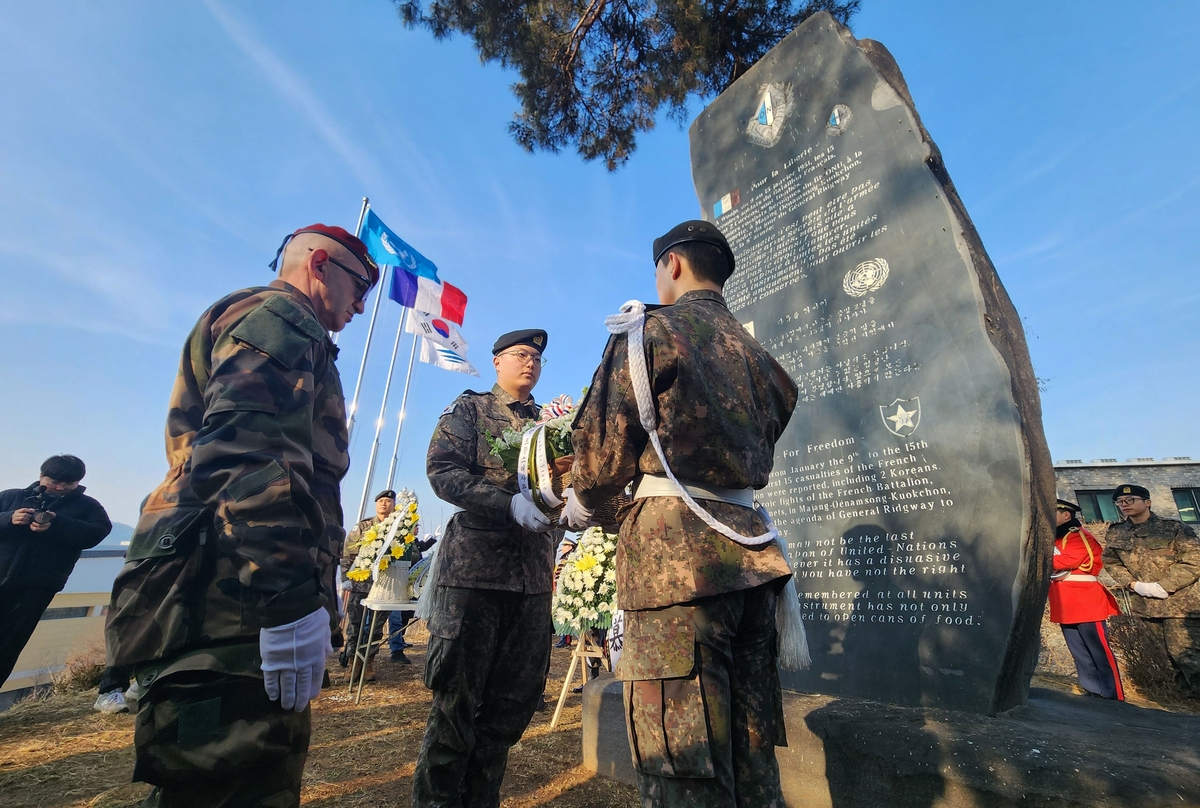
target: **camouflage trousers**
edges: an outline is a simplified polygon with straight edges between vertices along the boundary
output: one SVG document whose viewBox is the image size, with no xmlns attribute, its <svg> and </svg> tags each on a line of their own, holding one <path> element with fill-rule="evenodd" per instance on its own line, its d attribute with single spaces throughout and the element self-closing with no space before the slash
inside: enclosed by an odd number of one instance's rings
<svg viewBox="0 0 1200 808">
<path fill-rule="evenodd" d="M 774 746 L 786 746 L 776 645 L 775 612 L 778 584 L 772 583 L 657 610 L 625 611 L 624 648 L 616 674 L 624 681 L 627 725 L 644 808 L 673 808 L 677 806 L 708 808 L 784 808 Z"/>
<path fill-rule="evenodd" d="M 206 671 L 185 671 L 157 679 L 139 700 L 134 739 L 136 754 L 133 780 L 156 785 L 142 808 L 292 808 L 299 805 L 301 779 L 310 739 L 311 707 L 300 713 L 285 710 L 267 698 L 261 679 Z"/>
<path fill-rule="evenodd" d="M 530 595 L 501 591 L 438 586 L 428 625 L 430 632 L 424 682 L 433 692 L 433 702 L 416 766 L 413 785 L 413 807 L 451 806 L 467 808 L 498 807 L 500 790 L 510 747 L 520 739 L 536 710 L 545 686 L 551 643 L 550 593 Z"/>
<path fill-rule="evenodd" d="M 1143 623 L 1152 631 L 1162 644 L 1174 666 L 1176 680 L 1185 691 L 1189 691 L 1194 698 L 1200 698 L 1200 617 L 1187 617 L 1183 618 L 1142 618 Z"/>
</svg>

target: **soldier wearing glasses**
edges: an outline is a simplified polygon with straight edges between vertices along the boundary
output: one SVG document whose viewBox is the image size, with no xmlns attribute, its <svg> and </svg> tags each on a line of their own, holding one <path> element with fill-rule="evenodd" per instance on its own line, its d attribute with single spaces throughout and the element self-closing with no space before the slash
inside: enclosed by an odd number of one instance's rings
<svg viewBox="0 0 1200 808">
<path fill-rule="evenodd" d="M 492 455 L 485 435 L 500 436 L 506 428 L 518 429 L 541 414 L 531 394 L 540 376 L 548 335 L 540 328 L 506 333 L 496 341 L 493 351 L 497 382 L 488 393 L 464 392 L 441 414 L 427 453 L 427 475 L 436 496 L 461 508 L 448 523 L 439 553 L 437 587 L 433 594 L 425 683 L 433 692 L 433 702 L 414 774 L 413 806 L 497 806 L 509 749 L 521 737 L 541 700 L 550 654 L 553 552 L 561 534 L 527 497 L 520 496 L 516 475 L 505 470 L 502 460 Z"/>
<path fill-rule="evenodd" d="M 134 780 L 156 785 L 145 806 L 299 805 L 301 778 L 310 738 L 310 699 L 319 692 L 337 618 L 334 575 L 343 537 L 340 483 L 348 468 L 346 410 L 330 332 L 340 332 L 363 307 L 363 299 L 380 277 L 362 242 L 343 229 L 315 223 L 286 237 L 271 265 L 279 274 L 272 283 L 228 294 L 203 313 L 186 340 L 170 400 L 166 433 L 169 474 L 146 500 L 122 570 L 115 581 L 107 626 L 109 665 L 132 665 L 142 689 L 136 723 Z"/>
<path fill-rule="evenodd" d="M 1149 491 L 1141 485 L 1121 485 L 1113 492 L 1112 499 L 1127 519 L 1108 528 L 1103 556 L 1104 565 L 1119 585 L 1133 593 L 1129 600 L 1131 614 L 1139 618 L 1159 638 L 1176 669 L 1176 678 L 1194 698 L 1200 698 L 1200 583 L 1200 542 L 1192 528 L 1177 520 L 1163 519 L 1152 512 Z"/>
</svg>

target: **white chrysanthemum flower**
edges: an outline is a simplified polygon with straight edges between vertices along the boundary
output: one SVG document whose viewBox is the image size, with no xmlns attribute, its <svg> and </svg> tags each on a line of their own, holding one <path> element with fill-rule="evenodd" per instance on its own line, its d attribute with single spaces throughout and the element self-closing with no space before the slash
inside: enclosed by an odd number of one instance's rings
<svg viewBox="0 0 1200 808">
<path fill-rule="evenodd" d="M 582 595 L 583 600 L 588 603 L 594 602 L 595 598 L 595 592 L 588 590 L 590 591 L 585 591 Z"/>
</svg>

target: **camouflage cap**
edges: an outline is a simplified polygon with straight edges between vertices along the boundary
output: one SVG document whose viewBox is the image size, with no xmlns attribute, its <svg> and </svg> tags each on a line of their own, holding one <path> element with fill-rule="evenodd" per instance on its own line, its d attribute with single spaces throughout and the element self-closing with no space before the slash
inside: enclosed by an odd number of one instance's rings
<svg viewBox="0 0 1200 808">
<path fill-rule="evenodd" d="M 506 349 L 518 345 L 527 345 L 541 352 L 545 350 L 548 340 L 548 335 L 546 331 L 541 329 L 527 329 L 509 332 L 499 337 L 494 344 L 492 352 L 494 356 Z"/>
<path fill-rule="evenodd" d="M 1126 496 L 1132 496 L 1150 500 L 1150 492 L 1144 487 L 1130 484 L 1126 484 L 1117 487 L 1112 494 L 1112 500 L 1115 501 L 1121 497 Z"/>
<path fill-rule="evenodd" d="M 339 243 L 358 259 L 367 270 L 367 274 L 372 286 L 378 283 L 380 276 L 380 271 L 377 264 L 370 255 L 364 242 L 341 227 L 317 223 L 298 229 L 285 237 L 269 267 L 273 270 L 278 270 L 278 261 L 288 243 L 295 237 L 304 233 L 315 233 L 329 238 Z"/>
<path fill-rule="evenodd" d="M 710 244 L 719 248 L 728 260 L 731 275 L 735 266 L 734 254 L 725 237 L 715 225 L 701 220 L 690 220 L 677 225 L 664 235 L 656 239 L 653 244 L 653 260 L 656 265 L 664 253 L 674 246 L 688 242 L 698 242 Z"/>
</svg>

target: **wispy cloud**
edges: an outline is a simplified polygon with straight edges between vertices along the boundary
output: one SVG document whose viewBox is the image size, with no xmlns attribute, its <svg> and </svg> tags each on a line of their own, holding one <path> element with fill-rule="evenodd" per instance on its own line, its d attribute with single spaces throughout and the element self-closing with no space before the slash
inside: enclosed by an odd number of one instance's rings
<svg viewBox="0 0 1200 808">
<path fill-rule="evenodd" d="M 378 165 L 340 127 L 335 116 L 321 102 L 305 81 L 218 0 L 206 0 L 205 5 L 226 34 L 242 53 L 260 69 L 265 79 L 290 103 L 301 113 L 328 147 L 345 163 L 355 177 L 367 188 L 379 181 L 380 173 Z"/>
</svg>

